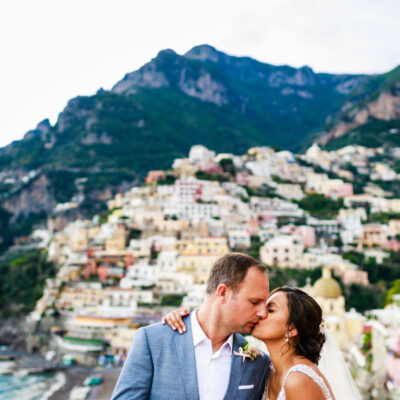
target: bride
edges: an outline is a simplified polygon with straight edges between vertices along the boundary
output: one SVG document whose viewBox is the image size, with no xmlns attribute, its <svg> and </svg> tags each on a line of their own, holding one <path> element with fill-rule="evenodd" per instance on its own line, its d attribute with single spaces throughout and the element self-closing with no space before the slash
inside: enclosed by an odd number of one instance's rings
<svg viewBox="0 0 400 400">
<path fill-rule="evenodd" d="M 289 287 L 282 287 L 274 290 L 269 297 L 266 304 L 267 310 L 267 317 L 256 325 L 252 332 L 252 336 L 264 342 L 267 347 L 272 363 L 264 394 L 262 400 L 340 400 L 361 399 L 351 377 L 334 384 L 347 385 L 349 389 L 336 398 L 333 391 L 326 378 L 317 367 L 323 345 L 325 341 L 322 318 L 322 310 L 315 300 L 300 289 Z M 184 309 L 179 309 L 168 314 L 162 319 L 172 328 L 182 331 L 184 327 L 182 316 L 188 315 L 189 311 Z M 345 368 L 344 362 L 341 366 L 335 365 L 338 369 Z"/>
</svg>

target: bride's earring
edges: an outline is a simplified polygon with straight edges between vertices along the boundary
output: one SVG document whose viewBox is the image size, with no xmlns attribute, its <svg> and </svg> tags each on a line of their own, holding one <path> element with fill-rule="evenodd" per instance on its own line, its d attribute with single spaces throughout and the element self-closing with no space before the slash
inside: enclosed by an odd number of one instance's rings
<svg viewBox="0 0 400 400">
<path fill-rule="evenodd" d="M 285 338 L 286 343 L 289 343 L 289 333 L 286 333 Z"/>
</svg>

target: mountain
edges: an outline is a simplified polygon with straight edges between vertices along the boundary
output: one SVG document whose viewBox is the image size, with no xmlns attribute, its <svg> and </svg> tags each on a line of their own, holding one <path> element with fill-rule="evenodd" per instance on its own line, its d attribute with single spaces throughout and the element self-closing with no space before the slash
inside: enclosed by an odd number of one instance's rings
<svg viewBox="0 0 400 400">
<path fill-rule="evenodd" d="M 311 133 L 321 129 L 330 117 L 339 111 L 349 93 L 368 81 L 369 77 L 360 75 L 315 74 L 310 67 L 295 68 L 265 64 L 246 57 L 232 57 L 218 51 L 211 46 L 203 45 L 194 48 L 182 56 L 171 50 L 163 50 L 152 60 L 137 71 L 128 74 L 109 91 L 101 90 L 93 96 L 73 98 L 61 113 L 54 127 L 45 120 L 32 131 L 28 132 L 22 141 L 13 143 L 0 151 L 0 169 L 9 167 L 30 169 L 46 166 L 81 168 L 125 168 L 139 172 L 152 167 L 156 160 L 160 168 L 166 168 L 174 157 L 185 155 L 192 144 L 201 143 L 218 151 L 228 151 L 241 152 L 253 145 L 276 145 L 293 150 L 300 149 Z"/>
<path fill-rule="evenodd" d="M 319 136 L 317 141 L 325 146 L 329 149 L 339 148 L 346 145 L 355 143 L 370 147 L 378 147 L 384 145 L 400 146 L 400 65 L 388 73 L 372 77 L 361 85 L 348 97 L 336 119 L 326 126 L 324 131 Z"/>
<path fill-rule="evenodd" d="M 181 56 L 170 49 L 161 51 L 157 56 L 138 70 L 127 74 L 108 91 L 101 89 L 94 95 L 77 97 L 70 100 L 53 126 L 46 120 L 42 121 L 22 139 L 0 149 L 0 174 L 13 179 L 17 184 L 0 184 L 0 225 L 8 226 L 20 217 L 52 212 L 57 203 L 66 202 L 78 195 L 86 199 L 79 207 L 91 213 L 97 200 L 105 200 L 128 183 L 139 182 L 148 169 L 167 169 L 174 158 L 186 156 L 191 146 L 200 143 L 218 152 L 242 153 L 255 144 L 277 146 L 294 151 L 305 149 L 316 137 L 325 143 L 355 128 L 353 121 L 374 123 L 398 117 L 398 69 L 382 75 L 359 75 L 316 73 L 309 67 L 274 66 L 246 57 L 232 57 L 208 45 L 200 45 Z M 35 178 L 25 180 L 29 170 Z"/>
</svg>

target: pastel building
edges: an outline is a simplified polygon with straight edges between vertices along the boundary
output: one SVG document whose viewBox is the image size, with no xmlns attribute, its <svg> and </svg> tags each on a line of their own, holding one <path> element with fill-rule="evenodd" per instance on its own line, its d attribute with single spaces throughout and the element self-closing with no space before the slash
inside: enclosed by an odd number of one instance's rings
<svg viewBox="0 0 400 400">
<path fill-rule="evenodd" d="M 260 249 L 260 258 L 262 262 L 268 265 L 273 265 L 285 268 L 285 267 L 292 268 L 302 268 L 302 255 L 304 246 L 299 238 L 295 236 L 284 235 L 280 235 L 274 237 L 266 242 Z"/>
<path fill-rule="evenodd" d="M 380 224 L 364 224 L 363 227 L 362 239 L 362 243 L 370 247 L 374 246 L 378 246 L 383 248 L 386 247 L 387 241 L 387 231 L 385 226 Z"/>
<path fill-rule="evenodd" d="M 233 230 L 229 230 L 228 232 L 228 236 L 229 246 L 231 249 L 236 248 L 249 248 L 251 244 L 250 237 L 250 236 L 247 230 L 243 229 L 235 229 Z"/>
<path fill-rule="evenodd" d="M 400 386 L 400 331 L 397 331 L 393 338 L 391 346 L 389 349 L 387 360 L 387 369 L 389 377 L 395 385 Z"/>
<path fill-rule="evenodd" d="M 389 227 L 390 233 L 394 236 L 400 235 L 400 219 L 393 219 L 389 221 Z"/>
<path fill-rule="evenodd" d="M 327 327 L 333 335 L 338 345 L 342 349 L 348 349 L 350 344 L 350 338 L 354 339 L 360 336 L 362 332 L 364 317 L 353 310 L 349 313 L 345 313 L 345 301 L 339 284 L 336 280 L 332 278 L 330 269 L 326 267 L 323 270 L 323 275 L 320 279 L 316 281 L 314 285 L 304 288 L 319 304 L 323 313 L 323 318 Z"/>
</svg>

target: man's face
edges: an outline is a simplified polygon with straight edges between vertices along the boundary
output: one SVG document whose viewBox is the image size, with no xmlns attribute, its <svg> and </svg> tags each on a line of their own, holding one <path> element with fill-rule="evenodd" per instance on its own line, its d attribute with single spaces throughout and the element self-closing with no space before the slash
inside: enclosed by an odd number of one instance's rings
<svg viewBox="0 0 400 400">
<path fill-rule="evenodd" d="M 254 267 L 248 269 L 244 280 L 238 287 L 235 292 L 228 288 L 227 293 L 226 300 L 224 304 L 224 314 L 223 318 L 225 322 L 231 329 L 234 332 L 245 334 L 250 334 L 256 325 L 261 319 L 266 318 L 266 304 L 269 294 L 269 284 L 267 274 Z"/>
</svg>

